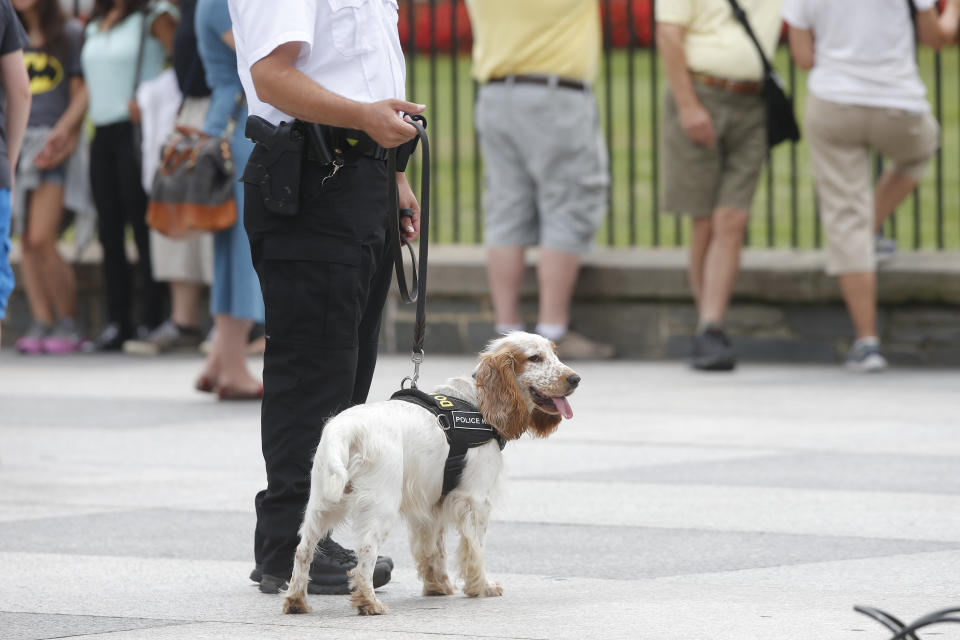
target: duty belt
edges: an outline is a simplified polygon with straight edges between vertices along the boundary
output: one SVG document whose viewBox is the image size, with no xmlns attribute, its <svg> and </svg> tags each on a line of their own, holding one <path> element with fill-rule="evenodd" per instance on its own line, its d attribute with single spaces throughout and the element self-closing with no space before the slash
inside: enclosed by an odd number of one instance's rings
<svg viewBox="0 0 960 640">
<path fill-rule="evenodd" d="M 449 451 L 444 467 L 444 477 L 442 495 L 445 496 L 458 486 L 465 464 L 468 450 L 485 444 L 493 440 L 497 441 L 501 450 L 506 446 L 506 439 L 498 433 L 494 427 L 486 422 L 476 407 L 462 400 L 438 394 L 426 393 L 414 388 L 407 388 L 396 392 L 391 396 L 391 400 L 399 400 L 415 404 L 428 410 L 437 416 L 438 425 L 443 431 L 449 445 Z"/>
</svg>

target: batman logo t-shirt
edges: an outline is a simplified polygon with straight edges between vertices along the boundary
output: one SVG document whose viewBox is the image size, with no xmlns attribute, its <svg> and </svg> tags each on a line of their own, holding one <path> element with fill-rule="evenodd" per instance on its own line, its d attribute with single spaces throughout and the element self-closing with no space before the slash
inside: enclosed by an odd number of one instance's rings
<svg viewBox="0 0 960 640">
<path fill-rule="evenodd" d="M 29 127 L 49 127 L 54 125 L 66 110 L 70 100 L 70 78 L 82 75 L 80 55 L 82 45 L 83 31 L 82 25 L 73 19 L 64 26 L 64 43 L 44 50 L 28 46 L 24 51 L 24 58 L 30 82 L 30 89 L 33 99 L 28 123 Z"/>
</svg>

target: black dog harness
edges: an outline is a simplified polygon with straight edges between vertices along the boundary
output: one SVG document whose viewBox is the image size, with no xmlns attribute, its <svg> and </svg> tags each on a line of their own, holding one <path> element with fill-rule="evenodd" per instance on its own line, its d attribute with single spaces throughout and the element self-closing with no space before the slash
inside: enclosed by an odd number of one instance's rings
<svg viewBox="0 0 960 640">
<path fill-rule="evenodd" d="M 391 396 L 391 400 L 400 400 L 418 405 L 430 411 L 437 416 L 438 424 L 443 431 L 450 447 L 444 467 L 444 476 L 442 493 L 444 497 L 458 485 L 465 465 L 465 460 L 468 450 L 485 444 L 495 439 L 502 451 L 507 441 L 501 436 L 492 425 L 488 424 L 476 407 L 462 400 L 438 394 L 426 393 L 414 388 L 399 390 Z"/>
</svg>

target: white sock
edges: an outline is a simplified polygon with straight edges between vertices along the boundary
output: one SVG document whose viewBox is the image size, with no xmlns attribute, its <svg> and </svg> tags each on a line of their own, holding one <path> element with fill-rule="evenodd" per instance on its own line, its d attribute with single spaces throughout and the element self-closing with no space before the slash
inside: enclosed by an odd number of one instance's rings
<svg viewBox="0 0 960 640">
<path fill-rule="evenodd" d="M 556 342 L 563 338 L 569 328 L 564 324 L 555 324 L 537 323 L 535 330 L 536 333 L 552 341 Z"/>
<path fill-rule="evenodd" d="M 880 342 L 878 336 L 866 336 L 855 341 L 854 346 L 879 346 Z"/>
<path fill-rule="evenodd" d="M 495 329 L 496 333 L 501 335 L 505 335 L 510 332 L 515 331 L 523 331 L 526 327 L 521 323 L 495 323 Z"/>
</svg>

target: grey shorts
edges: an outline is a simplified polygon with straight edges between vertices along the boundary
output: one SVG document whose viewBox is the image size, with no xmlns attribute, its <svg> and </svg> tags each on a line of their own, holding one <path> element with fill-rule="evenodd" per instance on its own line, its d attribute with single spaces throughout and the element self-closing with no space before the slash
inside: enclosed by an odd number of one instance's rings
<svg viewBox="0 0 960 640">
<path fill-rule="evenodd" d="M 570 253 L 582 253 L 589 248 L 607 210 L 609 177 L 606 147 L 600 129 L 596 102 L 591 92 L 557 87 L 507 83 L 481 85 L 476 106 L 476 125 L 484 158 L 485 174 L 484 206 L 485 210 L 485 245 L 490 246 L 542 246 Z"/>
<path fill-rule="evenodd" d="M 761 95 L 737 93 L 695 83 L 694 88 L 701 103 L 709 113 L 716 133 L 717 144 L 711 149 L 700 146 L 688 138 L 680 123 L 672 93 L 667 91 L 664 104 L 664 120 L 661 141 L 663 192 L 662 208 L 666 212 L 697 217 L 710 216 L 717 207 L 729 207 L 749 212 L 757 183 L 766 155 L 766 119 L 765 105 Z"/>
</svg>

